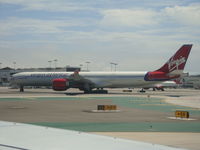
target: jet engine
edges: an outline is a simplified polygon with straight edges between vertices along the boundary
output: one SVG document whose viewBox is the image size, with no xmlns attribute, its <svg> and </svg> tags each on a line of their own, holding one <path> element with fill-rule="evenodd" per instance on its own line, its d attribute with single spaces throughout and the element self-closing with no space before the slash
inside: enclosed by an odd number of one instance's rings
<svg viewBox="0 0 200 150">
<path fill-rule="evenodd" d="M 64 91 L 68 89 L 69 87 L 69 80 L 68 79 L 60 78 L 58 79 L 54 79 L 52 83 L 52 86 L 53 90 L 58 91 Z"/>
</svg>

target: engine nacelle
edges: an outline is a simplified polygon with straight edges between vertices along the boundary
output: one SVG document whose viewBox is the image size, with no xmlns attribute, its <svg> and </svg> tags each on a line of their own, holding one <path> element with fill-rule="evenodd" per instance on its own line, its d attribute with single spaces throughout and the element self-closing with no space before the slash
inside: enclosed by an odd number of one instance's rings
<svg viewBox="0 0 200 150">
<path fill-rule="evenodd" d="M 68 79 L 60 78 L 58 79 L 54 79 L 52 83 L 52 86 L 53 90 L 58 91 L 64 91 L 68 89 L 69 87 L 69 83 Z"/>
</svg>

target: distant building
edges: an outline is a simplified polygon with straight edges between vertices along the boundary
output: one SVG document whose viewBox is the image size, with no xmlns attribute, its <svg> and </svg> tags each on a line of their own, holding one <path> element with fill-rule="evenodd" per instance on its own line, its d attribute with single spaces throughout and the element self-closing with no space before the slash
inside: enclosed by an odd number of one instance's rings
<svg viewBox="0 0 200 150">
<path fill-rule="evenodd" d="M 200 89 L 200 75 L 189 75 L 188 77 L 184 77 L 183 80 L 183 87 L 185 87 L 188 88 L 186 87 L 191 88 Z"/>
<path fill-rule="evenodd" d="M 68 72 L 81 71 L 81 68 L 79 67 L 74 67 L 66 66 L 68 67 L 63 67 L 49 68 L 51 67 L 45 68 L 22 68 L 14 69 L 9 67 L 1 68 L 0 71 L 0 86 L 5 86 L 9 85 L 10 80 L 13 74 L 23 72 L 66 72 L 66 71 Z"/>
<path fill-rule="evenodd" d="M 3 86 L 9 84 L 10 79 L 12 75 L 16 73 L 15 70 L 9 67 L 4 67 L 6 68 L 1 68 L 0 71 L 0 85 Z"/>
<path fill-rule="evenodd" d="M 20 68 L 15 71 L 17 72 L 65 72 L 66 70 L 66 68 L 64 67 L 58 67 L 54 68 Z"/>
<path fill-rule="evenodd" d="M 67 73 L 68 72 L 81 71 L 81 68 L 79 67 L 75 67 L 67 66 L 66 69 Z"/>
</svg>

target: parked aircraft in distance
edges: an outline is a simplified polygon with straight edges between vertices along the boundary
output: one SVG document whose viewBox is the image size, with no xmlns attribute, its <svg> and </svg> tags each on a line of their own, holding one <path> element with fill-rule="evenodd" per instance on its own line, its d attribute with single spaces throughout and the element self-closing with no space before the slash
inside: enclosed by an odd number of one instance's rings
<svg viewBox="0 0 200 150">
<path fill-rule="evenodd" d="M 114 88 L 126 88 L 143 87 L 165 81 L 172 80 L 179 78 L 182 74 L 188 57 L 192 47 L 191 43 L 187 45 L 183 45 L 164 65 L 160 68 L 154 71 L 144 72 L 26 72 L 18 73 L 13 76 L 11 80 L 11 84 L 17 85 L 20 87 L 20 91 L 23 92 L 24 90 L 24 86 L 52 86 L 53 90 L 59 91 L 63 91 L 72 88 L 77 88 L 84 91 L 86 93 L 90 93 L 93 89 Z"/>
</svg>

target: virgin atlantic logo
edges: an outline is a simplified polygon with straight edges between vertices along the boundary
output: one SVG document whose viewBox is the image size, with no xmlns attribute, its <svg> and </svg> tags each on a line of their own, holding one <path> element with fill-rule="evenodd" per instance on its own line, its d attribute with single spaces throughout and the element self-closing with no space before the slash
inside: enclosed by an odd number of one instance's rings
<svg viewBox="0 0 200 150">
<path fill-rule="evenodd" d="M 179 66 L 184 63 L 186 62 L 186 61 L 185 57 L 182 57 L 179 59 L 174 60 L 173 56 L 169 61 L 168 64 L 168 68 L 170 72 L 174 70 L 179 70 Z"/>
</svg>

